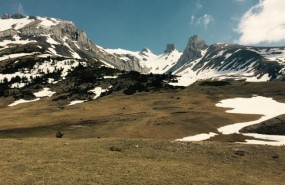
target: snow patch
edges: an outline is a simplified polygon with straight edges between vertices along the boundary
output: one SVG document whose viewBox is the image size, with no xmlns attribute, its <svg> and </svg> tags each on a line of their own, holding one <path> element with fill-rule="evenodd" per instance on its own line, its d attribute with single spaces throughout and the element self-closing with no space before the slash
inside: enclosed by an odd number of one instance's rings
<svg viewBox="0 0 285 185">
<path fill-rule="evenodd" d="M 73 100 L 75 101 L 71 101 L 68 105 L 69 106 L 82 103 L 86 102 L 88 100 Z"/>
<path fill-rule="evenodd" d="M 7 105 L 10 107 L 11 107 L 21 104 L 25 103 L 34 102 L 40 100 L 40 98 L 36 98 L 38 99 L 28 100 L 20 99 L 16 101 L 11 104 Z"/>
<path fill-rule="evenodd" d="M 48 88 L 44 88 L 44 89 L 38 92 L 34 93 L 34 95 L 38 98 L 46 97 L 50 97 L 56 93 L 57 92 L 50 91 L 50 89 Z"/>
<path fill-rule="evenodd" d="M 203 141 L 211 138 L 212 137 L 217 136 L 215 135 L 219 135 L 218 134 L 211 132 L 208 134 L 205 133 L 192 136 L 185 137 L 181 139 L 177 139 L 176 141 Z"/>
<path fill-rule="evenodd" d="M 37 54 L 35 52 L 33 53 L 19 53 L 13 54 L 5 55 L 1 57 L 0 56 L 0 61 L 7 60 L 8 59 L 17 58 L 25 56 L 27 56 Z"/>
<path fill-rule="evenodd" d="M 226 108 L 233 108 L 230 110 L 226 110 L 227 113 L 250 114 L 263 115 L 260 119 L 254 121 L 238 123 L 233 124 L 218 128 L 218 131 L 226 135 L 240 132 L 238 131 L 247 126 L 254 125 L 278 116 L 284 114 L 285 114 L 285 103 L 280 103 L 270 98 L 259 96 L 255 96 L 251 98 L 240 98 L 228 99 L 220 101 L 216 106 Z M 250 136 L 260 139 L 268 139 L 273 141 L 268 142 L 247 140 L 246 143 L 264 144 L 281 145 L 285 145 L 285 136 L 277 136 L 257 134 L 250 134 L 246 133 L 246 134 L 242 133 L 243 135 Z"/>
<path fill-rule="evenodd" d="M 100 97 L 101 94 L 108 91 L 108 89 L 104 89 L 101 87 L 96 87 L 93 89 L 88 91 L 93 93 L 96 95 L 92 98 L 94 99 L 98 99 L 96 98 Z"/>
<path fill-rule="evenodd" d="M 34 21 L 34 19 L 29 19 L 27 16 L 26 18 L 16 19 L 11 18 L 9 19 L 0 19 L 0 31 L 3 31 L 11 29 L 18 30 L 24 27 Z"/>
<path fill-rule="evenodd" d="M 118 77 L 119 76 L 105 76 L 102 78 L 107 79 L 114 79 Z"/>
</svg>

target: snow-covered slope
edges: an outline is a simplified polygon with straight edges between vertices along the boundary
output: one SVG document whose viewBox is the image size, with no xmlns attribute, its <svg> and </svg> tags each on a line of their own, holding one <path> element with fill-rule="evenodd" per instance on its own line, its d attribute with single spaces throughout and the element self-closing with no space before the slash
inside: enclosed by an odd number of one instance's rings
<svg viewBox="0 0 285 185">
<path fill-rule="evenodd" d="M 181 56 L 183 52 L 179 52 L 176 48 L 171 51 L 158 55 L 154 54 L 150 49 L 144 48 L 143 50 L 135 52 L 122 49 L 106 49 L 106 51 L 119 57 L 123 60 L 127 61 L 131 61 L 135 60 L 139 61 L 139 64 L 144 68 L 144 72 L 148 73 L 159 74 L 163 74 L 176 64 L 178 60 Z"/>
<path fill-rule="evenodd" d="M 19 58 L 28 55 L 32 55 L 35 57 L 59 57 L 85 60 L 91 63 L 101 62 L 104 66 L 112 66 L 118 69 L 129 71 L 134 70 L 142 72 L 142 69 L 138 62 L 131 62 L 122 60 L 114 55 L 107 52 L 100 47 L 98 47 L 89 40 L 84 32 L 80 30 L 70 21 L 46 17 L 28 16 L 18 15 L 16 16 L 9 16 L 4 19 L 0 19 L 0 62 L 12 58 Z M 24 49 L 20 50 L 19 47 Z M 16 18 L 10 18 L 12 17 L 18 17 Z"/>
<path fill-rule="evenodd" d="M 285 76 L 285 47 L 275 48 L 248 47 L 239 45 L 219 44 L 215 44 L 210 46 L 206 46 L 203 41 L 196 36 L 189 38 L 189 43 L 182 56 L 174 67 L 168 71 L 178 76 L 178 83 L 171 83 L 171 85 L 187 86 L 199 80 L 213 79 L 216 80 L 232 79 L 237 80 L 244 80 L 252 82 L 275 80 L 284 80 Z"/>
</svg>

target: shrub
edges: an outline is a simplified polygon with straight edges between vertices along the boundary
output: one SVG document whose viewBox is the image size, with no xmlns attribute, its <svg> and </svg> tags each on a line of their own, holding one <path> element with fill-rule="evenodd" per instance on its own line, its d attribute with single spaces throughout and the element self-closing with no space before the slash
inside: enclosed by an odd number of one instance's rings
<svg viewBox="0 0 285 185">
<path fill-rule="evenodd" d="M 120 152 L 122 150 L 120 148 L 112 146 L 111 148 L 110 146 L 110 151 L 115 151 Z"/>
<path fill-rule="evenodd" d="M 56 133 L 56 138 L 62 138 L 64 134 L 59 131 Z"/>
</svg>

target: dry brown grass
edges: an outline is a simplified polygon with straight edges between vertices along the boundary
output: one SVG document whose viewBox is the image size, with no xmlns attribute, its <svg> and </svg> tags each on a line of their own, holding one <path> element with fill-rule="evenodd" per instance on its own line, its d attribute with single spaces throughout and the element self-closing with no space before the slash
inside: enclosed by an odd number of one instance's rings
<svg viewBox="0 0 285 185">
<path fill-rule="evenodd" d="M 77 140 L 65 139 L 40 139 L 36 138 L 23 140 L 5 139 L 0 140 L 1 147 L 0 158 L 0 182 L 5 185 L 14 184 L 130 184 L 214 184 L 241 184 L 278 185 L 284 184 L 285 152 L 284 147 L 257 146 L 230 144 L 225 145 L 221 143 L 210 142 L 196 143 L 184 143 L 154 140 L 102 139 L 81 139 Z M 109 150 L 113 146 L 119 148 L 120 152 Z M 234 153 L 238 151 L 244 151 L 245 155 L 241 156 Z M 272 157 L 278 155 L 278 159 Z"/>
<path fill-rule="evenodd" d="M 241 97 L 250 97 L 254 94 L 271 97 L 285 103 L 285 88 L 284 83 L 262 83 L 246 84 L 236 82 L 229 86 L 221 87 L 203 87 L 196 84 L 183 90 L 160 92 L 140 93 L 130 96 L 126 96 L 120 93 L 108 96 L 86 103 L 68 107 L 61 110 L 56 103 L 48 99 L 9 108 L 5 106 L 12 100 L 0 98 L 0 106 L 5 107 L 0 109 L 0 129 L 5 130 L 0 132 L 0 138 L 23 138 L 21 139 L 0 139 L 1 150 L 0 155 L 0 184 L 142 184 L 237 184 L 282 185 L 285 180 L 284 172 L 285 168 L 285 147 L 257 146 L 215 142 L 216 141 L 241 141 L 245 138 L 239 135 L 217 136 L 211 142 L 183 143 L 157 139 L 175 139 L 204 132 L 216 131 L 218 127 L 237 122 L 254 120 L 260 117 L 255 115 L 246 115 L 226 114 L 225 109 L 214 106 L 218 101 L 226 98 Z M 63 139 L 55 139 L 55 133 L 59 130 L 65 134 Z M 152 138 L 157 140 L 133 139 L 129 138 Z M 244 156 L 236 155 L 237 151 L 245 152 Z M 111 147 L 119 151 L 110 151 Z M 101 139 L 95 139 L 100 135 Z"/>
<path fill-rule="evenodd" d="M 242 115 L 225 113 L 225 109 L 216 107 L 215 104 L 219 101 L 226 98 L 231 98 L 239 96 L 250 97 L 254 94 L 273 97 L 280 101 L 285 102 L 284 94 L 285 90 L 284 83 L 273 82 L 271 83 L 242 83 L 236 82 L 231 85 L 222 87 L 201 86 L 197 83 L 183 90 L 178 90 L 163 92 L 138 93 L 131 96 L 124 95 L 120 92 L 100 99 L 82 104 L 67 107 L 62 110 L 57 106 L 56 102 L 46 99 L 36 102 L 24 104 L 13 107 L 0 109 L 0 130 L 19 129 L 0 134 L 3 137 L 54 137 L 55 131 L 60 130 L 64 132 L 64 137 L 73 138 L 108 137 L 139 138 L 168 139 L 176 139 L 195 134 L 207 132 L 215 132 L 218 127 L 238 122 L 248 121 L 257 119 L 260 116 L 254 115 Z"/>
</svg>

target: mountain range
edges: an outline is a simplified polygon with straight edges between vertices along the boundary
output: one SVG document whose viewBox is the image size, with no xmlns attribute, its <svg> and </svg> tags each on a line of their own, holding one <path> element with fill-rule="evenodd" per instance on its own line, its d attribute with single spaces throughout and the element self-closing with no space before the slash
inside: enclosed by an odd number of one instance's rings
<svg viewBox="0 0 285 185">
<path fill-rule="evenodd" d="M 103 93 L 109 93 L 113 91 L 124 90 L 127 94 L 139 91 L 146 91 L 161 88 L 176 88 L 173 86 L 188 86 L 199 80 L 229 80 L 260 81 L 270 81 L 274 80 L 285 81 L 285 47 L 257 47 L 220 43 L 209 45 L 196 35 L 192 36 L 183 52 L 177 50 L 173 44 L 168 44 L 164 52 L 159 55 L 152 53 L 150 49 L 145 48 L 140 51 L 132 51 L 121 49 L 107 49 L 97 45 L 89 40 L 85 32 L 79 29 L 70 21 L 46 17 L 26 16 L 19 14 L 11 15 L 5 14 L 0 21 L 0 96 L 11 97 L 15 100 L 33 100 L 40 97 L 34 95 L 44 89 L 55 97 L 54 100 L 69 100 L 66 104 L 75 101 L 86 101 L 90 99 L 99 97 Z"/>
</svg>

